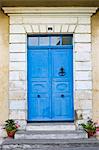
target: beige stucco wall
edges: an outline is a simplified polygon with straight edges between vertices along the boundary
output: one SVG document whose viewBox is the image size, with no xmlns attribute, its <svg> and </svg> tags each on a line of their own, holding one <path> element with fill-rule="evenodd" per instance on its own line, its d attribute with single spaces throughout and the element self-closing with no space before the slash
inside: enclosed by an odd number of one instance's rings
<svg viewBox="0 0 99 150">
<path fill-rule="evenodd" d="M 8 17 L 6 15 L 5 16 L 1 10 L 0 11 L 0 124 L 2 124 L 8 117 Z"/>
<path fill-rule="evenodd" d="M 99 120 L 99 10 L 92 18 L 92 51 L 93 67 L 93 116 L 94 120 Z"/>
</svg>

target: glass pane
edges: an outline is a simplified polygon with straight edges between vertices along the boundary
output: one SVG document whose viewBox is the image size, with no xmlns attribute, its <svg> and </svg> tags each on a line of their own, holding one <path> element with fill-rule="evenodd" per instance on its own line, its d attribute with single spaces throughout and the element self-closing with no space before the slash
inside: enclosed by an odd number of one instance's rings
<svg viewBox="0 0 99 150">
<path fill-rule="evenodd" d="M 51 37 L 51 45 L 60 45 L 60 37 L 58 36 L 55 36 Z"/>
<path fill-rule="evenodd" d="M 29 37 L 28 40 L 28 45 L 31 46 L 37 46 L 38 44 L 38 37 Z"/>
<path fill-rule="evenodd" d="M 62 45 L 72 45 L 73 42 L 72 41 L 73 37 L 72 39 L 72 36 L 63 36 L 62 39 Z"/>
<path fill-rule="evenodd" d="M 49 37 L 40 37 L 39 40 L 39 45 L 41 46 L 45 46 L 49 45 Z"/>
</svg>

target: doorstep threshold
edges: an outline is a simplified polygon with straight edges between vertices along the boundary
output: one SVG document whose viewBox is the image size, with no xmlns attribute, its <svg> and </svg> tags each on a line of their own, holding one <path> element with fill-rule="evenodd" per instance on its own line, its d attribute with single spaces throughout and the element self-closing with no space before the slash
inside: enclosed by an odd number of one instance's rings
<svg viewBox="0 0 99 150">
<path fill-rule="evenodd" d="M 56 131 L 62 130 L 60 131 L 65 130 L 76 130 L 76 127 L 74 123 L 69 123 L 65 122 L 57 123 L 59 122 L 55 123 L 54 122 L 50 123 L 28 123 L 26 127 L 26 130 L 31 131 L 37 130 L 35 131 L 39 130 L 40 132 L 41 130 L 45 131 L 46 130 L 50 131 L 53 130 L 51 131 L 58 130 Z"/>
<path fill-rule="evenodd" d="M 51 125 L 49 126 L 58 125 L 75 125 L 75 123 L 73 122 L 30 122 L 32 123 L 28 122 L 27 125 L 30 126 L 40 126 L 38 125 L 42 126 L 40 125 L 44 126 L 42 125 L 46 126 L 49 125 L 47 126 Z"/>
</svg>

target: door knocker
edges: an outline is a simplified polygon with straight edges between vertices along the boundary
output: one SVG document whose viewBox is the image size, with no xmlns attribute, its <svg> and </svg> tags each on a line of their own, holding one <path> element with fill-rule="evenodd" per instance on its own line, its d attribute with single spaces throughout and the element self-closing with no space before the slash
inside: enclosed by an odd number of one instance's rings
<svg viewBox="0 0 99 150">
<path fill-rule="evenodd" d="M 65 76 L 65 71 L 63 67 L 61 67 L 59 73 L 58 72 L 59 76 Z"/>
</svg>

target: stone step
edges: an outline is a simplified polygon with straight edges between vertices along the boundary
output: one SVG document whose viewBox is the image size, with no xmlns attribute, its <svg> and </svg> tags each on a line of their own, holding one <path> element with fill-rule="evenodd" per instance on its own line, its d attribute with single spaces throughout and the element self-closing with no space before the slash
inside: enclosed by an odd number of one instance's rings
<svg viewBox="0 0 99 150">
<path fill-rule="evenodd" d="M 74 123 L 31 123 L 27 125 L 26 128 L 27 131 L 51 131 L 58 130 L 56 131 L 61 130 L 61 131 L 68 130 L 66 131 L 70 130 L 74 130 L 72 131 L 76 130 L 76 127 Z"/>
<path fill-rule="evenodd" d="M 17 139 L 12 140 L 14 139 L 6 139 L 1 146 L 2 148 L 2 150 L 98 150 L 99 148 L 99 141 L 95 139 L 74 139 L 66 140 L 68 139 L 64 140 L 32 140 L 24 139 L 26 140 L 19 139 L 15 140 Z"/>
<path fill-rule="evenodd" d="M 87 134 L 83 131 L 77 130 L 79 131 L 75 130 L 77 131 L 59 131 L 55 130 L 57 131 L 53 130 L 55 131 L 18 131 L 15 135 L 15 139 L 78 139 L 87 138 Z"/>
</svg>

